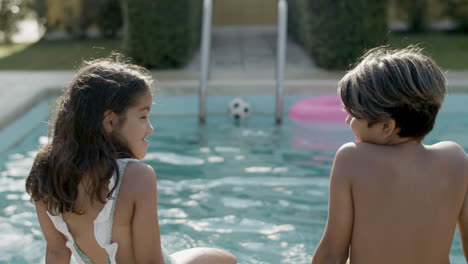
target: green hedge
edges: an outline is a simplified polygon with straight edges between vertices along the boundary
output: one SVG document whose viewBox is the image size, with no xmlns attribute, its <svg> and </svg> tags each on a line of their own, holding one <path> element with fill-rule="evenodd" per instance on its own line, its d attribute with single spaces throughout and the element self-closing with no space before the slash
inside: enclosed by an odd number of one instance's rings
<svg viewBox="0 0 468 264">
<path fill-rule="evenodd" d="M 446 12 L 458 25 L 456 31 L 458 31 L 462 33 L 468 33 L 468 0 L 449 0 L 445 2 L 446 8 Z"/>
<path fill-rule="evenodd" d="M 14 0 L 0 0 L 0 42 L 5 43 L 11 43 L 13 35 L 19 31 L 18 23 L 26 17 L 34 8 L 34 2 L 31 0 L 16 1 Z M 15 12 L 12 10 L 16 9 Z"/>
<path fill-rule="evenodd" d="M 407 17 L 408 27 L 408 32 L 418 33 L 423 32 L 427 30 L 428 14 L 429 2 L 426 0 L 410 0 L 412 1 L 404 0 L 392 0 L 394 5 L 398 7 L 399 11 L 404 13 Z M 447 0 L 442 0 L 445 1 Z"/>
<path fill-rule="evenodd" d="M 130 56 L 135 62 L 147 67 L 160 69 L 171 68 L 177 68 L 185 65 L 191 58 L 194 52 L 199 46 L 200 37 L 202 4 L 202 0 L 123 0 L 124 20 L 124 48 L 126 55 Z"/>
<path fill-rule="evenodd" d="M 98 27 L 103 37 L 108 38 L 114 38 L 118 35 L 118 31 L 121 30 L 123 23 L 122 13 L 120 0 L 102 0 L 97 7 L 97 14 L 95 20 Z"/>
<path fill-rule="evenodd" d="M 288 11 L 289 9 L 288 18 L 288 28 L 289 36 L 293 38 L 295 41 L 301 45 L 304 45 L 309 42 L 310 35 L 308 30 L 310 27 L 309 16 L 306 10 L 308 0 L 289 0 L 288 3 Z"/>
<path fill-rule="evenodd" d="M 289 19 L 292 27 L 298 27 L 290 32 L 291 36 L 298 41 L 312 57 L 317 65 L 327 69 L 344 70 L 351 64 L 367 49 L 386 43 L 386 39 L 388 28 L 387 22 L 388 6 L 388 1 L 348 0 L 335 0 L 331 5 L 329 0 L 288 0 L 290 6 Z"/>
</svg>

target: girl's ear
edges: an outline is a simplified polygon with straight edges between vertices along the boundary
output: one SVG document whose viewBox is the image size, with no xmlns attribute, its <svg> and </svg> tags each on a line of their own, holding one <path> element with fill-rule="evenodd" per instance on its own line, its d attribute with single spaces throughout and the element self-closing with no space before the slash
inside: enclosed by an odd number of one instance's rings
<svg viewBox="0 0 468 264">
<path fill-rule="evenodd" d="M 103 119 L 102 123 L 105 131 L 107 132 L 105 133 L 109 133 L 113 132 L 116 127 L 117 123 L 117 116 L 114 112 L 110 110 L 106 110 L 103 115 Z"/>
<path fill-rule="evenodd" d="M 400 129 L 398 128 L 394 119 L 393 118 L 389 118 L 384 121 L 383 122 L 383 135 L 386 137 L 388 137 L 398 133 Z"/>
</svg>

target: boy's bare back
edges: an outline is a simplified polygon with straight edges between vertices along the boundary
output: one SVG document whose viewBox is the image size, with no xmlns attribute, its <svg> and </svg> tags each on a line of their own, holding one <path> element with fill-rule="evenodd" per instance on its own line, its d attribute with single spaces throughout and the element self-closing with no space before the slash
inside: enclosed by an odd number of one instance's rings
<svg viewBox="0 0 468 264">
<path fill-rule="evenodd" d="M 442 71 L 433 60 L 414 47 L 398 50 L 379 47 L 367 52 L 355 67 L 342 78 L 338 85 L 338 91 L 348 116 L 346 120 L 357 142 L 345 144 L 337 152 L 331 173 L 329 211 L 325 232 L 312 260 L 312 264 L 335 263 L 345 263 L 349 256 L 352 264 L 380 264 L 449 263 L 449 254 L 456 226 L 458 221 L 465 257 L 468 256 L 468 159 L 463 149 L 454 142 L 443 142 L 428 146 L 422 144 L 423 139 L 433 129 L 437 115 L 446 95 L 446 80 Z"/>
<path fill-rule="evenodd" d="M 448 258 L 457 219 L 462 213 L 468 182 L 468 161 L 464 152 L 456 143 L 444 142 L 430 146 L 425 146 L 419 142 L 411 141 L 395 146 L 386 146 L 364 143 L 350 143 L 343 146 L 337 154 L 331 179 L 334 190 L 330 190 L 335 206 L 342 207 L 342 212 L 352 212 L 353 216 L 345 216 L 341 213 L 335 217 L 349 218 L 348 224 L 337 228 L 330 227 L 329 232 L 351 232 L 351 263 L 367 264 L 403 263 L 450 263 Z M 460 220 L 468 222 L 467 218 L 461 217 Z M 330 236 L 338 238 L 340 234 Z M 461 228 L 468 228 L 465 223 Z"/>
</svg>

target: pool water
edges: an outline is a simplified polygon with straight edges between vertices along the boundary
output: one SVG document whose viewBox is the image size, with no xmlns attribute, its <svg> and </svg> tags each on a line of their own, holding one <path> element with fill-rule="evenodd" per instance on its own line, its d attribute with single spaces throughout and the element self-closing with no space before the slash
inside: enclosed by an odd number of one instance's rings
<svg viewBox="0 0 468 264">
<path fill-rule="evenodd" d="M 199 125 L 196 114 L 198 98 L 190 96 L 172 96 L 158 98 L 151 117 L 156 132 L 149 138 L 151 142 L 146 160 L 156 171 L 158 179 L 159 201 L 159 212 L 162 240 L 170 252 L 197 246 L 207 246 L 227 249 L 238 257 L 239 263 L 310 263 L 311 256 L 321 237 L 326 222 L 329 181 L 329 175 L 334 154 L 340 145 L 354 139 L 346 124 L 299 124 L 285 117 L 283 125 L 275 126 L 271 112 L 274 98 L 269 96 L 256 96 L 246 97 L 253 106 L 253 114 L 244 122 L 236 125 L 228 116 L 225 110 L 231 96 L 210 96 L 206 125 Z M 45 245 L 33 207 L 24 191 L 24 183 L 39 145 L 47 142 L 47 125 L 40 121 L 19 143 L 0 154 L 0 263 L 43 263 Z M 458 142 L 468 150 L 468 117 L 467 94 L 453 94 L 448 97 L 434 130 L 424 142 L 429 144 L 443 140 L 452 140 Z M 452 263 L 465 263 L 457 233 L 450 256 Z M 287 109 L 300 96 L 288 96 L 285 103 Z"/>
</svg>

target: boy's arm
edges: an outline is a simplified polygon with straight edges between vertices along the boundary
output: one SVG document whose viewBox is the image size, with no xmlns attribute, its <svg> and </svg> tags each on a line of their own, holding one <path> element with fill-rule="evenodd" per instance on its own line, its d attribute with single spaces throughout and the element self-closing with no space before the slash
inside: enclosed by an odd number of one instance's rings
<svg viewBox="0 0 468 264">
<path fill-rule="evenodd" d="M 35 204 L 37 216 L 46 242 L 46 264 L 53 263 L 70 263 L 71 254 L 70 250 L 66 246 L 66 238 L 56 229 L 51 220 L 47 214 L 47 206 L 41 201 L 37 201 Z"/>
<path fill-rule="evenodd" d="M 461 211 L 459 216 L 458 223 L 459 231 L 461 239 L 461 242 L 465 258 L 468 263 L 468 192 L 465 192 L 465 196 Z"/>
<path fill-rule="evenodd" d="M 339 263 L 345 263 L 348 258 L 351 239 L 354 213 L 353 212 L 353 202 L 350 177 L 350 172 L 355 165 L 352 161 L 355 150 L 355 145 L 353 144 L 347 144 L 341 147 L 336 154 L 330 177 L 330 187 L 329 206 L 327 223 L 324 234 L 315 252 L 312 260 L 312 264 Z"/>
<path fill-rule="evenodd" d="M 459 231 L 463 250 L 466 261 L 468 262 L 468 186 L 466 186 L 465 189 L 464 199 L 462 207 L 459 215 L 458 224 Z M 463 152 L 465 151 L 461 150 L 465 159 L 465 163 L 468 163 L 468 156 Z M 468 171 L 465 170 L 465 179 L 467 179 L 468 177 Z"/>
</svg>

